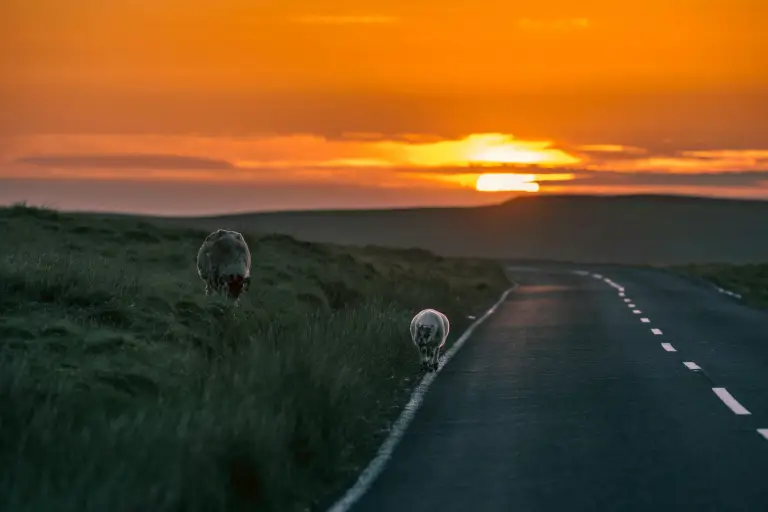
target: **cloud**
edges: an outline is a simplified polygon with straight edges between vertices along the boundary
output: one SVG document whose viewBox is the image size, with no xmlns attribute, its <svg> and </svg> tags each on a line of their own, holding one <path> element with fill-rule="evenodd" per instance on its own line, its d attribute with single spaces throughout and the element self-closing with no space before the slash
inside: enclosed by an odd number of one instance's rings
<svg viewBox="0 0 768 512">
<path fill-rule="evenodd" d="M 228 161 L 201 157 L 176 155 L 172 154 L 80 154 L 76 155 L 36 155 L 24 156 L 15 160 L 16 163 L 45 167 L 76 169 L 101 168 L 124 169 L 150 169 L 173 170 L 214 170 L 235 169 L 234 165 Z"/>
<path fill-rule="evenodd" d="M 0 178 L 159 181 L 225 183 L 301 186 L 311 183 L 393 188 L 401 187 L 439 189 L 472 188 L 479 174 L 494 172 L 532 174 L 543 190 L 579 191 L 608 189 L 644 190 L 648 187 L 673 192 L 688 187 L 699 187 L 716 196 L 730 187 L 740 187 L 756 196 L 768 196 L 768 149 L 754 148 L 736 149 L 712 147 L 696 147 L 662 152 L 637 146 L 607 143 L 561 145 L 549 140 L 523 140 L 504 134 L 476 134 L 460 139 L 445 139 L 415 134 L 388 136 L 379 133 L 353 132 L 334 139 L 311 135 L 234 137 L 142 135 L 44 135 L 14 138 L 0 148 Z M 530 164 L 498 162 L 535 162 Z"/>
<path fill-rule="evenodd" d="M 726 149 L 720 149 L 716 150 L 707 150 L 683 151 L 679 154 L 686 157 L 708 159 L 735 159 L 753 161 L 759 161 L 764 160 L 768 161 L 768 150 L 760 149 L 744 149 L 740 150 Z"/>
<path fill-rule="evenodd" d="M 698 174 L 725 172 L 755 171 L 768 169 L 768 158 L 756 158 L 747 155 L 753 154 L 754 150 L 739 151 L 735 150 L 715 156 L 715 151 L 708 157 L 690 155 L 690 152 L 682 151 L 669 155 L 651 156 L 640 158 L 625 157 L 621 159 L 608 159 L 601 161 L 594 161 L 586 166 L 590 169 L 636 172 L 682 172 Z"/>
<path fill-rule="evenodd" d="M 588 145 L 576 146 L 576 150 L 588 153 L 615 153 L 638 154 L 643 154 L 647 153 L 647 149 L 639 147 L 614 144 L 592 144 Z"/>
<path fill-rule="evenodd" d="M 620 186 L 631 190 L 632 187 L 656 186 L 665 187 L 692 186 L 708 188 L 733 187 L 759 187 L 768 185 L 768 169 L 751 171 L 699 173 L 602 171 L 578 169 L 529 169 L 524 171 L 520 170 L 515 172 L 534 175 L 534 181 L 540 182 L 543 189 L 550 185 L 583 187 L 587 186 L 599 188 L 609 186 Z"/>
<path fill-rule="evenodd" d="M 290 22 L 299 24 L 328 25 L 370 24 L 392 24 L 397 23 L 401 20 L 397 17 L 387 16 L 334 16 L 308 15 L 289 19 Z"/>
<path fill-rule="evenodd" d="M 710 187 L 744 187 L 761 186 L 768 181 L 768 170 L 754 171 L 697 173 L 651 172 L 625 172 L 603 171 L 575 171 L 575 179 L 570 182 L 574 184 L 598 186 L 616 185 L 629 186 L 687 186 Z"/>
<path fill-rule="evenodd" d="M 409 167 L 392 168 L 388 170 L 399 173 L 411 174 L 475 175 L 485 173 L 498 173 L 531 174 L 536 176 L 535 181 L 558 183 L 577 182 L 581 184 L 606 185 L 611 184 L 634 185 L 691 185 L 714 186 L 737 186 L 758 185 L 768 180 L 768 170 L 753 170 L 697 173 L 687 172 L 643 171 L 621 171 L 561 168 L 547 168 L 535 166 L 510 166 L 486 167 L 467 167 L 457 166 L 426 169 Z"/>
<path fill-rule="evenodd" d="M 400 142 L 417 144 L 441 142 L 446 141 L 451 139 L 435 134 L 405 133 L 386 134 L 378 132 L 342 132 L 340 136 L 327 136 L 327 140 L 344 141 L 373 141 Z"/>
</svg>

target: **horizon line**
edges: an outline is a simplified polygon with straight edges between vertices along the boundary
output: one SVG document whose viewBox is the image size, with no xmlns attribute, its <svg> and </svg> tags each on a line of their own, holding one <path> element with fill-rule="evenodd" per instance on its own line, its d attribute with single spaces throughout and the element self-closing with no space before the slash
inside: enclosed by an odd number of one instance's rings
<svg viewBox="0 0 768 512">
<path fill-rule="evenodd" d="M 518 200 L 566 199 L 571 200 L 596 199 L 645 199 L 686 200 L 739 203 L 768 203 L 768 199 L 753 198 L 723 197 L 699 194 L 669 193 L 589 193 L 537 192 L 539 193 L 523 193 L 511 198 L 494 203 L 483 205 L 427 206 L 384 207 L 378 208 L 328 208 L 269 210 L 253 210 L 204 214 L 175 215 L 147 214 L 125 211 L 106 211 L 69 209 L 65 210 L 42 204 L 38 205 L 28 204 L 26 200 L 22 200 L 0 206 L 2 209 L 18 207 L 46 209 L 69 214 L 166 219 L 212 219 L 230 217 L 296 214 L 329 213 L 378 212 L 391 212 L 425 210 L 467 210 L 500 207 Z"/>
</svg>

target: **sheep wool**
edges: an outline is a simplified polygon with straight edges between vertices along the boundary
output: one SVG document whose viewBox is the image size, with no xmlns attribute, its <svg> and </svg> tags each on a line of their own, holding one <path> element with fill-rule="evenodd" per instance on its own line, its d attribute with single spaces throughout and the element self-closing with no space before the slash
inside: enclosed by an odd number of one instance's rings
<svg viewBox="0 0 768 512">
<path fill-rule="evenodd" d="M 219 229 L 208 235 L 199 250 L 197 256 L 197 267 L 198 275 L 204 282 L 206 295 L 217 293 L 228 297 L 237 301 L 243 292 L 247 290 L 250 280 L 251 254 L 248 246 L 241 233 L 234 231 Z"/>
<path fill-rule="evenodd" d="M 411 322 L 410 331 L 413 342 L 419 350 L 421 363 L 421 369 L 429 371 L 435 371 L 438 369 L 440 349 L 443 347 L 450 331 L 450 324 L 446 315 L 434 309 L 425 309 L 414 316 Z"/>
</svg>

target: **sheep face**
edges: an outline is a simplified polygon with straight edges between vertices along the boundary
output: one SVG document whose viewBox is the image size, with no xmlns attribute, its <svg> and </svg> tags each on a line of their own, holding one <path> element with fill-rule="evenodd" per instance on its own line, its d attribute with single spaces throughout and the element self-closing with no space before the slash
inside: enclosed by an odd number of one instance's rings
<svg viewBox="0 0 768 512">
<path fill-rule="evenodd" d="M 430 345 L 434 336 L 435 330 L 433 326 L 429 325 L 418 325 L 416 330 L 415 343 L 419 348 L 423 358 L 428 356 L 430 349 Z"/>
<path fill-rule="evenodd" d="M 219 293 L 233 299 L 238 299 L 248 288 L 250 281 L 250 276 L 243 277 L 242 275 L 234 274 L 221 277 L 219 283 Z"/>
</svg>

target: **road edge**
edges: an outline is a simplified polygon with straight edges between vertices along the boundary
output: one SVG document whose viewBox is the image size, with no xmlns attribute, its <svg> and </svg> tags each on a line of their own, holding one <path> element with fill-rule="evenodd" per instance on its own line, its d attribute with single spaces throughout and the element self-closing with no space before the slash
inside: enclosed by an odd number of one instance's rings
<svg viewBox="0 0 768 512">
<path fill-rule="evenodd" d="M 682 278 L 692 283 L 698 284 L 704 287 L 712 289 L 717 292 L 731 297 L 742 303 L 745 303 L 743 295 L 724 288 L 720 286 L 712 280 L 702 276 L 686 273 L 672 268 L 658 267 L 657 270 L 660 270 L 667 274 Z"/>
<path fill-rule="evenodd" d="M 437 372 L 426 374 L 418 385 L 414 388 L 408 401 L 392 427 L 388 436 L 380 446 L 375 456 L 362 472 L 356 481 L 326 512 L 347 512 L 367 491 L 381 473 L 419 408 L 429 387 L 445 366 L 463 346 L 474 331 L 504 303 L 509 295 L 518 287 L 519 283 L 513 282 L 511 287 L 504 292 L 496 303 L 492 306 L 479 318 L 468 327 L 445 354 L 441 358 L 441 363 Z"/>
</svg>

